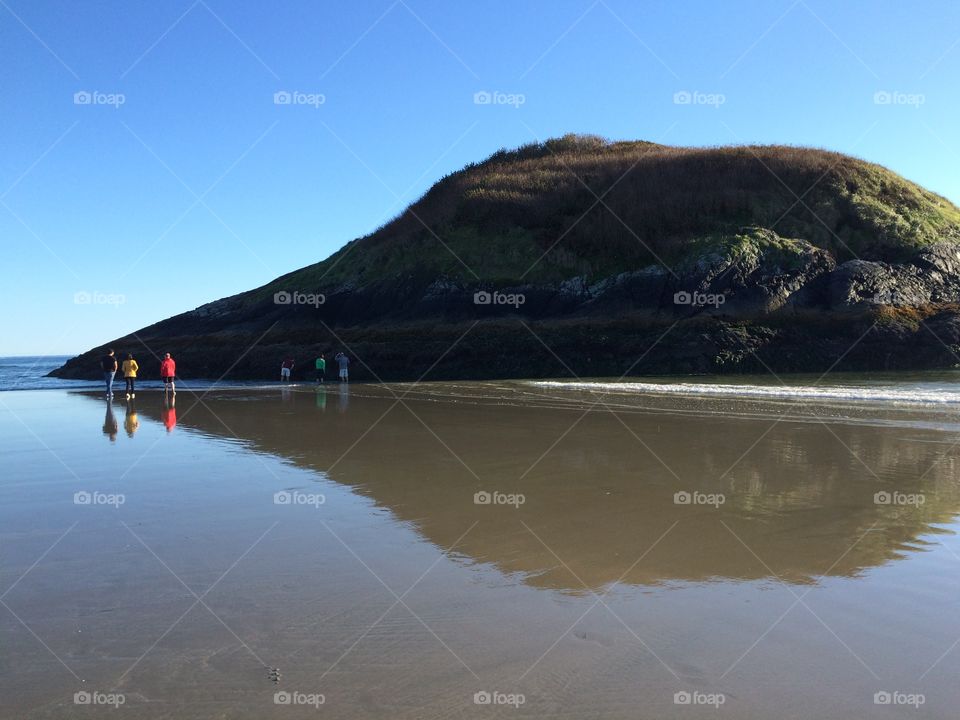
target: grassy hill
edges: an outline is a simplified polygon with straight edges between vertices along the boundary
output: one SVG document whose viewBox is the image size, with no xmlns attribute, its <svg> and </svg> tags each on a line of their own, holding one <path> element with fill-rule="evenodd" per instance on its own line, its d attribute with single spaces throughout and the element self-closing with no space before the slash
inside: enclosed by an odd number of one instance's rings
<svg viewBox="0 0 960 720">
<path fill-rule="evenodd" d="M 356 287 L 403 274 L 443 275 L 467 281 L 554 281 L 581 275 L 593 280 L 656 263 L 671 266 L 710 246 L 741 246 L 744 227 L 772 229 L 782 238 L 801 238 L 834 254 L 838 261 L 854 258 L 894 261 L 902 260 L 924 245 L 940 240 L 960 241 L 960 208 L 879 165 L 830 151 L 782 146 L 680 148 L 640 141 L 610 142 L 594 137 L 570 136 L 503 151 L 440 180 L 417 202 L 371 235 L 354 241 L 324 261 L 287 276 L 283 280 L 330 287 L 343 283 Z"/>
<path fill-rule="evenodd" d="M 954 366 L 960 362 L 960 208 L 877 164 L 834 152 L 787 146 L 688 148 L 571 135 L 494 154 L 444 178 L 393 220 L 324 260 L 281 277 L 257 289 L 211 303 L 111 342 L 114 347 L 156 353 L 172 350 L 199 376 L 270 377 L 278 356 L 348 348 L 364 360 L 359 374 L 388 379 L 415 379 L 470 326 L 470 338 L 434 369 L 437 377 L 500 377 L 563 374 L 563 365 L 531 339 L 530 328 L 575 363 L 589 360 L 593 375 L 632 372 L 692 372 L 825 369 L 840 359 L 848 369 Z M 523 307 L 477 306 L 474 291 L 501 288 L 524 294 Z M 327 302 L 314 308 L 274 303 L 274 294 L 283 289 L 324 294 Z M 66 377 L 95 376 L 98 347 L 74 359 L 54 373 Z M 710 293 L 724 298 L 723 306 L 695 307 L 676 302 L 677 291 Z M 640 366 L 631 364 L 668 326 L 676 328 Z"/>
</svg>

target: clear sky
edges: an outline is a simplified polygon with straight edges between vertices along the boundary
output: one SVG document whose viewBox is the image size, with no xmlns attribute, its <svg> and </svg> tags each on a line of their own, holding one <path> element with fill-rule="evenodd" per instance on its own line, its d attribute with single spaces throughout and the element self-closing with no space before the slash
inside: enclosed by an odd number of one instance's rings
<svg viewBox="0 0 960 720">
<path fill-rule="evenodd" d="M 0 0 L 0 235 L 3 251 L 1 355 L 75 353 L 209 301 L 264 284 L 276 276 L 317 261 L 388 220 L 442 176 L 498 149 L 572 132 L 685 145 L 781 143 L 827 147 L 879 162 L 960 204 L 960 3 L 950 0 L 907 3 L 891 0 L 640 1 L 636 0 L 285 0 L 281 3 L 228 0 Z M 290 92 L 290 104 L 275 104 L 276 92 Z"/>
</svg>

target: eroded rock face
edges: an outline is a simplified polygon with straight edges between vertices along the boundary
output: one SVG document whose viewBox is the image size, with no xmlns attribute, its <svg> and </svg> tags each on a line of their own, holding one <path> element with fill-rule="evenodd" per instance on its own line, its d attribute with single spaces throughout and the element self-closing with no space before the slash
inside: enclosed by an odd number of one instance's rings
<svg viewBox="0 0 960 720">
<path fill-rule="evenodd" d="M 881 304 L 889 304 L 902 281 L 910 277 L 911 273 L 905 268 L 884 263 L 855 260 L 841 264 L 829 277 L 829 303 L 831 307 L 853 306 L 860 303 Z M 911 285 L 914 291 L 919 290 L 919 283 L 915 283 Z M 906 284 L 901 286 L 906 290 Z"/>
<path fill-rule="evenodd" d="M 829 288 L 830 307 L 838 308 L 853 306 L 860 304 L 902 307 L 917 307 L 960 302 L 960 249 L 951 245 L 940 244 L 923 250 L 909 262 L 895 265 L 886 263 L 855 260 L 844 263 L 831 273 Z"/>
<path fill-rule="evenodd" d="M 696 267 L 703 273 L 686 278 L 687 282 L 692 281 L 699 292 L 724 296 L 723 311 L 731 315 L 766 313 L 774 311 L 788 304 L 795 294 L 818 278 L 834 270 L 836 264 L 830 253 L 805 242 L 793 241 L 795 246 L 789 256 L 773 248 L 765 248 L 756 253 L 722 257 L 712 256 L 713 263 L 699 262 Z"/>
<path fill-rule="evenodd" d="M 919 252 L 912 263 L 922 269 L 940 273 L 948 277 L 953 276 L 960 276 L 960 246 L 954 243 L 940 242 L 932 245 Z"/>
<path fill-rule="evenodd" d="M 730 316 L 753 316 L 772 312 L 789 305 L 814 306 L 820 302 L 818 294 L 801 292 L 836 270 L 836 262 L 829 252 L 802 241 L 792 240 L 788 251 L 775 246 L 755 248 L 755 252 L 724 253 L 708 251 L 674 268 L 653 266 L 607 278 L 585 288 L 575 284 L 584 303 L 580 310 L 587 312 L 601 312 L 633 310 L 686 315 L 702 313 Z M 563 292 L 570 292 L 571 284 L 569 280 L 560 287 Z"/>
<path fill-rule="evenodd" d="M 702 312 L 733 317 L 752 317 L 785 308 L 798 309 L 847 310 L 859 307 L 919 307 L 960 303 L 960 247 L 944 242 L 921 250 L 910 261 L 899 264 L 851 259 L 838 266 L 831 252 L 801 241 L 792 241 L 791 253 L 787 254 L 769 247 L 752 254 L 724 255 L 714 252 L 700 256 L 675 273 L 660 268 L 659 274 L 644 270 L 617 276 L 591 286 L 591 302 L 598 307 L 604 307 L 614 298 L 621 302 L 631 300 L 634 307 L 659 311 L 680 311 L 688 314 Z M 686 306 L 674 302 L 674 294 L 684 293 L 723 298 L 719 303 Z"/>
</svg>

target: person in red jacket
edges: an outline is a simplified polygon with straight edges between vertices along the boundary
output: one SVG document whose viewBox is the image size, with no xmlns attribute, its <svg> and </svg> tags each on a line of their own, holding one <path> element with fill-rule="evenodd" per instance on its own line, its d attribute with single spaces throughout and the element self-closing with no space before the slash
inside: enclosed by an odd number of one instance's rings
<svg viewBox="0 0 960 720">
<path fill-rule="evenodd" d="M 171 391 L 175 393 L 175 383 L 176 365 L 169 352 L 164 354 L 164 358 L 161 363 L 160 368 L 160 375 L 163 383 L 165 391 Z"/>
</svg>

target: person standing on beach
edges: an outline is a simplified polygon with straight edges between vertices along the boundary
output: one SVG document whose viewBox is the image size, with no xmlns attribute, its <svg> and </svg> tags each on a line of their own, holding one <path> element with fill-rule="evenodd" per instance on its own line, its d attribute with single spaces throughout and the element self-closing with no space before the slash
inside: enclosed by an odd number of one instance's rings
<svg viewBox="0 0 960 720">
<path fill-rule="evenodd" d="M 126 398 L 129 399 L 135 398 L 135 381 L 139 367 L 138 364 L 131 354 L 128 353 L 126 360 L 122 363 L 122 367 L 126 386 Z"/>
<path fill-rule="evenodd" d="M 290 381 L 292 370 L 294 366 L 294 361 L 292 357 L 288 356 L 282 361 L 281 368 L 281 381 Z"/>
<path fill-rule="evenodd" d="M 317 378 L 317 383 L 323 383 L 325 379 L 325 370 L 326 364 L 324 355 L 322 353 L 315 359 L 315 365 Z"/>
<path fill-rule="evenodd" d="M 175 393 L 175 384 L 176 364 L 169 352 L 165 354 L 160 366 L 160 374 L 164 387 L 165 392 L 170 391 Z"/>
<path fill-rule="evenodd" d="M 344 353 L 340 352 L 336 357 L 339 367 L 339 378 L 341 382 L 348 382 L 348 368 L 350 361 L 348 357 Z"/>
<path fill-rule="evenodd" d="M 105 386 L 106 384 L 105 394 L 107 398 L 113 398 L 112 387 L 115 374 L 118 368 L 117 361 L 113 349 L 109 349 L 107 354 L 101 358 L 101 367 L 104 374 Z"/>
</svg>

